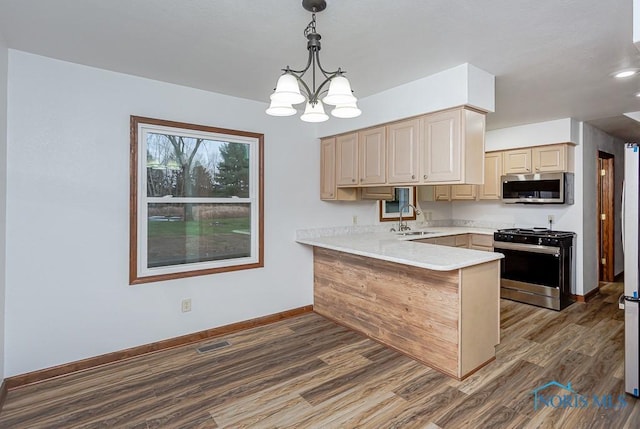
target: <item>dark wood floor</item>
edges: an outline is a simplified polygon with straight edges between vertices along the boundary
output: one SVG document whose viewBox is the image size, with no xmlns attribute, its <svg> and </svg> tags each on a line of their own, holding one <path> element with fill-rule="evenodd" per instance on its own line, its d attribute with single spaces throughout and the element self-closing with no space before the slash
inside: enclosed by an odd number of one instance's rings
<svg viewBox="0 0 640 429">
<path fill-rule="evenodd" d="M 574 304 L 561 313 L 503 300 L 501 304 L 501 341 L 495 361 L 461 383 L 314 314 L 309 314 L 225 337 L 231 346 L 202 354 L 197 353 L 196 346 L 187 346 L 17 389 L 10 392 L 0 418 L 0 428 L 239 428 L 243 427 L 348 428 L 636 428 L 640 427 L 640 401 L 623 393 L 623 314 L 617 307 L 617 300 L 622 291 L 621 283 L 612 283 L 603 287 L 600 294 L 587 304 Z M 612 395 L 612 405 L 622 395 L 628 405 L 617 409 L 590 406 L 585 408 L 556 408 L 546 405 L 535 411 L 532 391 L 551 381 L 567 384 L 584 397 Z M 552 386 L 544 391 L 547 397 L 566 393 Z"/>
</svg>

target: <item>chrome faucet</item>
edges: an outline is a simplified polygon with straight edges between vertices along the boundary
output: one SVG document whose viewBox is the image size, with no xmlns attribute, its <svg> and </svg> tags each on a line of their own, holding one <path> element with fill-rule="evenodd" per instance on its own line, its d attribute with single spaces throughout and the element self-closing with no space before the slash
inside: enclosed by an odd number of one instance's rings
<svg viewBox="0 0 640 429">
<path fill-rule="evenodd" d="M 410 230 L 412 229 L 406 224 L 406 220 L 404 224 L 403 225 L 402 218 L 402 214 L 404 209 L 409 207 L 413 208 L 416 215 L 422 214 L 421 213 L 421 212 L 418 208 L 413 205 L 409 203 L 407 203 L 400 207 L 399 214 L 399 218 L 398 231 L 400 232 Z M 391 232 L 395 231 L 395 229 L 391 227 Z"/>
</svg>

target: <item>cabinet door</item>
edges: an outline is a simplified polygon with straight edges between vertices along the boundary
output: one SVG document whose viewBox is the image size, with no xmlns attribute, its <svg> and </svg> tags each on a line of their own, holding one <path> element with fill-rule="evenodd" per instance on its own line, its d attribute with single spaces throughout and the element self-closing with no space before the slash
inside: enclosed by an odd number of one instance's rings
<svg viewBox="0 0 640 429">
<path fill-rule="evenodd" d="M 320 197 L 323 200 L 332 200 L 336 199 L 336 185 L 335 162 L 335 137 L 321 140 L 321 160 Z"/>
<path fill-rule="evenodd" d="M 479 200 L 497 200 L 501 198 L 501 180 L 503 159 L 502 152 L 491 152 L 485 154 L 484 161 L 484 184 L 479 186 Z"/>
<path fill-rule="evenodd" d="M 517 149 L 505 151 L 503 153 L 503 174 L 524 174 L 532 172 L 532 150 L 528 148 L 526 149 Z"/>
<path fill-rule="evenodd" d="M 390 124 L 387 128 L 388 134 L 388 154 L 387 158 L 388 168 L 388 183 L 418 183 L 418 157 L 419 133 L 420 123 L 417 119 Z"/>
<path fill-rule="evenodd" d="M 360 188 L 360 198 L 363 200 L 386 200 L 393 201 L 395 198 L 395 188 L 391 187 L 381 186 L 377 186 L 375 187 L 366 187 Z"/>
<path fill-rule="evenodd" d="M 466 185 L 451 185 L 451 200 L 476 200 L 476 192 L 477 186 L 468 184 Z"/>
<path fill-rule="evenodd" d="M 493 236 L 489 235 L 481 234 L 470 234 L 470 248 L 480 250 L 493 251 Z"/>
<path fill-rule="evenodd" d="M 384 184 L 386 180 L 386 131 L 384 126 L 365 130 L 358 132 L 359 148 L 359 160 L 360 184 Z"/>
<path fill-rule="evenodd" d="M 352 134 L 343 135 L 336 137 L 336 182 L 337 186 L 357 186 L 358 172 L 358 146 L 357 133 L 350 133 Z"/>
<path fill-rule="evenodd" d="M 535 172 L 560 172 L 567 171 L 566 152 L 567 146 L 563 144 L 553 145 L 535 147 L 532 149 L 533 157 L 533 163 Z"/>
<path fill-rule="evenodd" d="M 455 236 L 455 247 L 457 247 L 468 248 L 469 244 L 469 234 L 461 234 Z"/>
<path fill-rule="evenodd" d="M 450 201 L 451 199 L 450 186 L 448 185 L 435 185 L 433 191 L 434 201 Z"/>
<path fill-rule="evenodd" d="M 455 236 L 443 236 L 445 237 L 440 237 L 436 238 L 436 244 L 441 245 L 455 247 L 456 245 L 456 240 Z"/>
<path fill-rule="evenodd" d="M 460 108 L 456 110 L 446 111 L 427 115 L 422 118 L 424 140 L 421 155 L 421 161 L 422 183 L 456 181 L 461 179 L 461 118 L 462 112 Z"/>
</svg>

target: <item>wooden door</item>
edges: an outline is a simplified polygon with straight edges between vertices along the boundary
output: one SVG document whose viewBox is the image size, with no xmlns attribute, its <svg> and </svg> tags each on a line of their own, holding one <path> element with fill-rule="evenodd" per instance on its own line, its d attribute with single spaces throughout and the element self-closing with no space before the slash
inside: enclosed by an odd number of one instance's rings
<svg viewBox="0 0 640 429">
<path fill-rule="evenodd" d="M 502 169 L 502 152 L 490 152 L 485 154 L 484 161 L 484 184 L 479 186 L 479 199 L 484 200 L 499 200 L 501 197 L 501 191 L 502 185 L 501 181 Z"/>
<path fill-rule="evenodd" d="M 361 185 L 374 184 L 384 184 L 386 181 L 386 131 L 384 126 L 382 126 L 358 132 L 359 148 L 359 166 L 360 178 L 359 182 Z"/>
<path fill-rule="evenodd" d="M 392 124 L 387 127 L 388 135 L 388 148 L 387 152 L 388 174 L 388 183 L 418 183 L 418 156 L 419 134 L 419 119 L 410 120 Z"/>
<path fill-rule="evenodd" d="M 451 185 L 451 200 L 476 200 L 476 185 L 466 184 L 464 185 Z"/>
<path fill-rule="evenodd" d="M 614 239 L 615 235 L 614 182 L 614 155 L 599 151 L 597 160 L 598 164 L 598 172 L 597 223 L 598 249 L 599 280 L 605 282 L 610 282 L 614 281 Z"/>
<path fill-rule="evenodd" d="M 525 149 L 517 149 L 505 151 L 503 153 L 503 174 L 524 174 L 532 172 L 532 151 L 529 147 Z"/>
<path fill-rule="evenodd" d="M 320 190 L 320 198 L 323 200 L 332 200 L 336 199 L 336 186 L 335 153 L 335 138 L 329 138 L 321 140 L 321 156 L 320 163 L 321 167 Z"/>
<path fill-rule="evenodd" d="M 445 111 L 424 116 L 422 130 L 424 138 L 421 160 L 422 182 L 425 183 L 455 181 L 461 180 L 461 109 Z"/>
<path fill-rule="evenodd" d="M 358 145 L 357 132 L 336 137 L 336 182 L 337 186 L 357 186 L 358 172 Z"/>
<path fill-rule="evenodd" d="M 566 156 L 567 146 L 563 144 L 558 145 L 551 145 L 534 147 L 532 151 L 534 169 L 536 173 L 541 172 L 558 172 L 567 171 L 567 158 Z"/>
</svg>

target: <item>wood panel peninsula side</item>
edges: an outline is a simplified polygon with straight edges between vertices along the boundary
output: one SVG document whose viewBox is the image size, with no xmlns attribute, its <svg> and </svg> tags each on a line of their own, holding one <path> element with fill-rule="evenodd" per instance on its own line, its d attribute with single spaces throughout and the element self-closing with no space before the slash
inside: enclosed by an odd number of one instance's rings
<svg viewBox="0 0 640 429">
<path fill-rule="evenodd" d="M 381 251 L 382 258 L 367 256 L 356 247 L 353 252 L 331 244 L 327 245 L 297 240 L 302 243 L 313 245 L 314 269 L 314 311 L 338 323 L 376 340 L 456 379 L 463 379 L 495 359 L 495 346 L 500 343 L 499 321 L 499 296 L 500 254 L 412 242 L 388 242 L 389 248 Z M 442 270 L 415 266 L 415 261 L 409 260 L 404 264 L 401 257 L 394 256 L 390 248 L 399 249 L 401 254 L 412 254 L 415 259 L 420 259 L 419 253 L 445 253 L 444 259 L 460 260 L 470 254 L 469 261 L 456 268 Z M 478 258 L 480 254 L 496 256 L 492 258 Z"/>
</svg>

